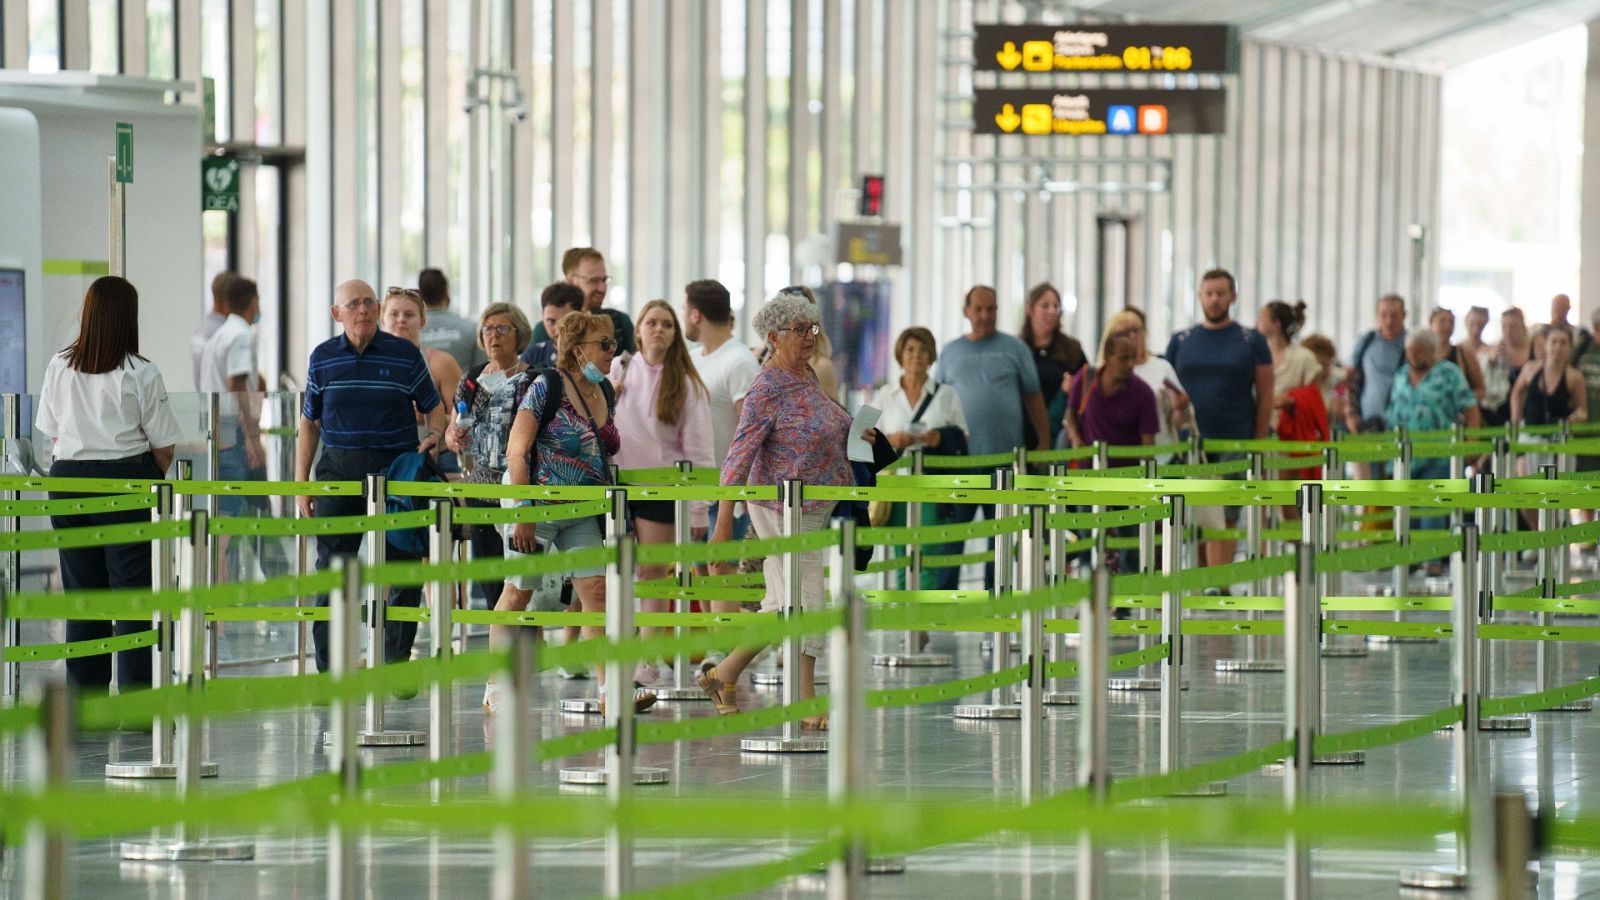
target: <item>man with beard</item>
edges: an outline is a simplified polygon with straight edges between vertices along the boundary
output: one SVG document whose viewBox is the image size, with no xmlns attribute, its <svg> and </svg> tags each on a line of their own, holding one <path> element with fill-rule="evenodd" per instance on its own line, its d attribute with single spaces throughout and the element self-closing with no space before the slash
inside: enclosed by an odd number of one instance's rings
<svg viewBox="0 0 1600 900">
<path fill-rule="evenodd" d="M 1203 314 L 1202 321 L 1172 336 L 1165 355 L 1178 375 L 1181 385 L 1190 396 L 1201 437 L 1216 439 L 1267 439 L 1273 414 L 1274 380 L 1271 350 L 1261 333 L 1244 328 L 1231 318 L 1231 308 L 1237 298 L 1235 279 L 1230 272 L 1220 268 L 1207 271 L 1201 278 L 1198 294 Z M 1230 540 L 1206 541 L 1201 560 L 1208 566 L 1232 563 L 1237 542 Z M 1238 507 L 1225 507 L 1228 520 L 1236 519 Z"/>
</svg>

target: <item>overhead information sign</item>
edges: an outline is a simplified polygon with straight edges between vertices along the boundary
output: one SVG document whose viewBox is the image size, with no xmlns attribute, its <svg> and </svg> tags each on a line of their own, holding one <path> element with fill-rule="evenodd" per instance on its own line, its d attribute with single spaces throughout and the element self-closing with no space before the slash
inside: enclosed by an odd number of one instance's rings
<svg viewBox="0 0 1600 900">
<path fill-rule="evenodd" d="M 1225 91 L 1221 89 L 1168 90 L 1152 89 L 1059 90 L 1045 89 L 977 89 L 973 103 L 974 125 L 976 134 L 1065 135 L 1203 135 L 1224 133 L 1226 124 Z"/>
<path fill-rule="evenodd" d="M 1236 71 L 1237 63 L 1232 29 L 1228 25 L 1175 23 L 1130 25 L 977 25 L 974 45 L 976 70 L 1043 73 L 1123 72 L 1224 73 Z"/>
</svg>

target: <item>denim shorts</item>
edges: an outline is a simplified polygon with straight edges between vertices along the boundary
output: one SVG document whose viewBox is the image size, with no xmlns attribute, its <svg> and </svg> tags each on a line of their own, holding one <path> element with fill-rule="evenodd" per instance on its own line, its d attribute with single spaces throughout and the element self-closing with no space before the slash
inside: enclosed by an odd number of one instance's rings
<svg viewBox="0 0 1600 900">
<path fill-rule="evenodd" d="M 602 546 L 603 542 L 598 520 L 593 516 L 584 516 L 583 518 L 536 523 L 536 539 L 540 547 L 540 553 L 561 553 L 578 551 Z M 527 591 L 536 589 L 544 576 L 528 575 L 507 577 L 506 582 L 519 590 Z M 512 549 L 511 537 L 516 525 L 508 524 L 501 528 L 505 544 L 504 553 L 506 559 L 524 558 L 531 555 Z M 575 579 L 605 575 L 605 566 L 572 570 L 566 574 Z"/>
</svg>

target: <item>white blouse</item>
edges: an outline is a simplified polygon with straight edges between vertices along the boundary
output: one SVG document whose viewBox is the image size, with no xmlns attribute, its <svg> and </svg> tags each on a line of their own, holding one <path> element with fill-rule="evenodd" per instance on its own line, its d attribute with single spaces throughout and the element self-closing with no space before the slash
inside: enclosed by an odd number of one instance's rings
<svg viewBox="0 0 1600 900">
<path fill-rule="evenodd" d="M 54 443 L 52 458 L 59 460 L 116 460 L 137 456 L 151 450 L 174 446 L 181 437 L 180 427 L 170 407 L 162 376 L 154 364 L 130 354 L 122 365 L 107 373 L 86 374 L 68 366 L 64 353 L 52 357 L 44 375 L 35 426 L 37 431 Z"/>
<path fill-rule="evenodd" d="M 917 405 L 921 405 L 927 391 L 933 391 L 933 398 L 918 421 L 930 431 L 948 427 L 955 427 L 967 432 L 967 424 L 958 393 L 947 385 L 940 385 L 930 378 L 924 387 L 924 395 L 918 397 Z M 908 430 L 916 408 L 909 402 L 899 379 L 879 387 L 870 404 L 883 412 L 877 426 L 885 435 Z"/>
</svg>

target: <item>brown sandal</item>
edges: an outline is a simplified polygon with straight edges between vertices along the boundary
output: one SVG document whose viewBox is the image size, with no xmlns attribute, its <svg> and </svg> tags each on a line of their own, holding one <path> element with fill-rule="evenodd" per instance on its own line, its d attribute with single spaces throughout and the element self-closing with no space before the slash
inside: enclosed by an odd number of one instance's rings
<svg viewBox="0 0 1600 900">
<path fill-rule="evenodd" d="M 736 691 L 736 684 L 726 684 L 718 676 L 715 663 L 703 662 L 696 676 L 696 683 L 711 701 L 719 715 L 731 715 L 740 712 L 737 702 Z"/>
<path fill-rule="evenodd" d="M 802 718 L 800 723 L 803 730 L 829 731 L 829 719 L 827 714 L 818 715 Z"/>
</svg>

